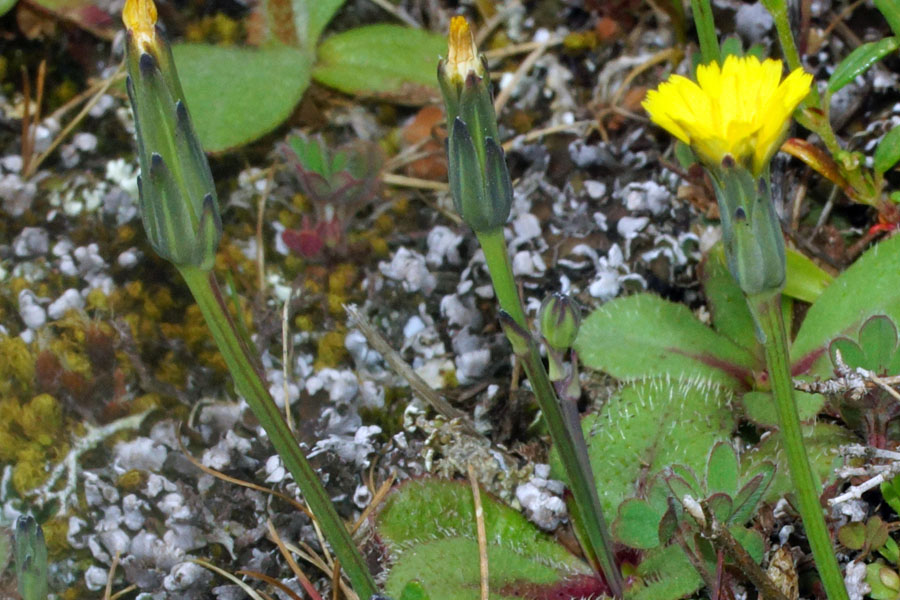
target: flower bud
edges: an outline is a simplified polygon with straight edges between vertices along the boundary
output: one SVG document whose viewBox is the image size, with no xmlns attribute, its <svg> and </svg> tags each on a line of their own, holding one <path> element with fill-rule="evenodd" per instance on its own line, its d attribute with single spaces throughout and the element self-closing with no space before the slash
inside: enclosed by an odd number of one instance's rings
<svg viewBox="0 0 900 600">
<path fill-rule="evenodd" d="M 533 340 L 528 330 L 518 324 L 509 313 L 501 309 L 498 316 L 502 328 L 512 347 L 513 353 L 517 356 L 522 357 L 528 354 L 531 344 Z"/>
<path fill-rule="evenodd" d="M 143 224 L 151 244 L 159 255 L 179 266 L 192 266 L 205 270 L 212 268 L 221 234 L 221 224 L 215 189 L 207 160 L 192 124 L 169 46 L 156 26 L 156 8 L 151 0 L 127 0 L 122 14 L 127 30 L 126 44 L 128 75 L 126 85 L 133 111 L 141 172 L 138 183 Z"/>
<path fill-rule="evenodd" d="M 539 320 L 541 334 L 550 348 L 561 352 L 570 348 L 574 343 L 580 326 L 581 314 L 576 302 L 568 295 L 560 293 L 555 293 L 545 298 L 539 310 Z"/>
<path fill-rule="evenodd" d="M 455 207 L 465 222 L 477 232 L 488 231 L 504 225 L 509 216 L 512 200 L 512 187 L 503 151 L 499 144 L 499 134 L 487 70 L 483 59 L 477 52 L 471 32 L 464 18 L 455 16 L 451 24 L 447 59 L 440 61 L 438 68 L 438 78 L 445 104 L 449 131 L 447 147 L 450 188 Z"/>
<path fill-rule="evenodd" d="M 17 518 L 15 530 L 15 553 L 16 575 L 19 595 L 23 598 L 46 598 L 48 594 L 48 553 L 41 526 L 29 515 L 24 515 Z"/>
</svg>

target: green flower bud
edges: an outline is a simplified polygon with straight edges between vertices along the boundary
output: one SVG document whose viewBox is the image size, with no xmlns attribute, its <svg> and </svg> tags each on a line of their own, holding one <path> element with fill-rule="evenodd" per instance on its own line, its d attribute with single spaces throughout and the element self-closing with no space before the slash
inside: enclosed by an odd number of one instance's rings
<svg viewBox="0 0 900 600">
<path fill-rule="evenodd" d="M 221 221 L 212 177 L 206 157 L 192 125 L 169 46 L 155 26 L 156 10 L 152 0 L 128 0 L 123 11 L 123 19 L 128 29 L 126 42 L 128 74 L 126 85 L 134 114 L 141 175 L 138 180 L 142 218 L 145 230 L 152 245 L 158 254 L 177 265 L 188 265 L 207 270 L 212 268 L 221 234 Z"/>
<path fill-rule="evenodd" d="M 455 207 L 465 222 L 477 232 L 488 231 L 504 225 L 509 216 L 512 200 L 512 187 L 503 151 L 499 144 L 499 134 L 487 70 L 483 58 L 477 52 L 471 32 L 464 18 L 455 16 L 451 23 L 447 60 L 440 61 L 438 68 L 438 80 L 445 103 L 449 133 L 447 146 L 450 187 Z"/>
<path fill-rule="evenodd" d="M 747 169 L 735 165 L 727 156 L 720 169 L 710 171 L 714 184 L 720 209 L 724 246 L 729 270 L 743 292 L 749 296 L 779 292 L 784 286 L 786 275 L 785 250 L 781 225 L 774 209 L 767 178 L 763 176 L 757 180 Z"/>
<path fill-rule="evenodd" d="M 502 328 L 512 346 L 513 352 L 516 356 L 522 357 L 527 355 L 533 340 L 529 331 L 515 322 L 511 315 L 505 311 L 501 309 L 498 316 Z"/>
<path fill-rule="evenodd" d="M 539 310 L 539 320 L 541 334 L 550 348 L 561 352 L 570 348 L 574 343 L 580 326 L 581 314 L 577 303 L 570 296 L 560 293 L 555 293 L 545 298 Z"/>
<path fill-rule="evenodd" d="M 18 593 L 25 600 L 45 600 L 48 594 L 48 559 L 47 550 L 41 527 L 31 516 L 20 516 L 16 521 L 15 537 L 16 576 L 18 583 Z"/>
</svg>

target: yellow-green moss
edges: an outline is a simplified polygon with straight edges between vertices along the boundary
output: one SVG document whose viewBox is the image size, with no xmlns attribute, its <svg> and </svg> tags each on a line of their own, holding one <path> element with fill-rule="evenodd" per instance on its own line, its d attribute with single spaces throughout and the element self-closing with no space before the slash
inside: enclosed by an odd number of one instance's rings
<svg viewBox="0 0 900 600">
<path fill-rule="evenodd" d="M 58 441 L 58 436 L 62 427 L 62 410 L 57 400 L 49 394 L 42 394 L 35 397 L 24 406 L 20 413 L 19 424 L 25 436 L 43 446 L 50 446 Z"/>
<path fill-rule="evenodd" d="M 311 316 L 303 314 L 298 314 L 294 320 L 294 326 L 298 331 L 305 332 L 309 332 L 313 330 L 315 326 L 314 322 Z"/>
<path fill-rule="evenodd" d="M 29 348 L 21 338 L 15 337 L 0 336 L 0 357 L 4 357 L 0 362 L 0 395 L 6 396 L 14 390 L 27 391 L 30 387 L 34 377 L 34 366 L 35 358 Z"/>
<path fill-rule="evenodd" d="M 12 483 L 15 490 L 21 495 L 36 488 L 46 481 L 48 474 L 46 467 L 44 452 L 32 445 L 28 445 L 18 451 L 12 474 Z"/>
<path fill-rule="evenodd" d="M 345 335 L 344 331 L 332 331 L 323 335 L 319 340 L 317 346 L 316 359 L 313 366 L 317 369 L 328 368 L 333 368 L 337 366 L 348 357 L 348 353 L 344 345 Z"/>
<path fill-rule="evenodd" d="M 66 555 L 70 548 L 67 540 L 68 528 L 68 520 L 62 517 L 58 517 L 49 520 L 42 524 L 42 528 L 49 555 L 51 559 L 57 559 Z"/>
<path fill-rule="evenodd" d="M 118 478 L 116 487 L 125 492 L 134 492 L 140 490 L 145 484 L 147 480 L 147 476 L 146 472 L 138 469 L 133 469 L 124 473 Z"/>
</svg>

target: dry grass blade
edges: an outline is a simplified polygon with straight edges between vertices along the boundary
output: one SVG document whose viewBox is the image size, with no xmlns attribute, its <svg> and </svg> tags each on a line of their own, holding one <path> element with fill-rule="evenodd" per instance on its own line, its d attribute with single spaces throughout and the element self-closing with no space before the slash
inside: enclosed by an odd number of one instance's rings
<svg viewBox="0 0 900 600">
<path fill-rule="evenodd" d="M 340 560 L 335 560 L 332 571 L 332 600 L 339 600 L 341 586 L 339 585 L 340 581 L 341 574 L 340 569 Z"/>
<path fill-rule="evenodd" d="M 549 47 L 549 43 L 543 43 L 532 51 L 522 62 L 514 73 L 512 78 L 496 97 L 494 101 L 495 112 L 499 115 L 505 105 L 511 97 L 514 90 L 523 77 L 532 69 L 539 58 L 546 52 Z"/>
<path fill-rule="evenodd" d="M 252 600 L 263 600 L 268 597 L 268 596 L 254 589 L 245 582 L 234 575 L 202 559 L 196 558 L 190 559 L 190 561 L 218 574 L 231 581 L 243 589 Z"/>
<path fill-rule="evenodd" d="M 282 493 L 272 489 L 226 475 L 216 470 L 204 465 L 188 452 L 179 436 L 176 436 L 180 449 L 186 458 L 200 470 L 226 482 L 241 486 L 275 496 L 287 502 L 305 514 L 312 520 L 314 520 L 312 513 L 306 506 L 294 499 Z"/>
<path fill-rule="evenodd" d="M 468 474 L 473 496 L 474 509 L 477 531 L 477 538 L 479 550 L 480 584 L 481 600 L 489 600 L 489 574 L 487 548 L 487 541 L 483 507 L 481 499 L 479 486 L 473 465 L 470 462 L 467 466 Z"/>
<path fill-rule="evenodd" d="M 267 527 L 271 538 L 287 561 L 291 569 L 303 587 L 313 600 L 323 600 L 308 578 L 296 562 L 287 546 L 280 537 L 272 524 L 271 520 L 267 520 Z"/>
<path fill-rule="evenodd" d="M 319 569 L 325 575 L 330 576 L 332 572 L 332 566 L 328 563 L 320 556 L 307 544 L 301 541 L 299 547 L 287 542 L 284 544 L 290 551 L 308 562 Z M 343 578 L 340 582 L 342 590 L 348 600 L 358 600 L 358 595 L 352 590 L 351 590 Z"/>
<path fill-rule="evenodd" d="M 121 63 L 116 73 L 108 77 L 92 98 L 86 103 L 82 109 L 66 126 L 55 138 L 46 150 L 29 163 L 27 168 L 23 168 L 23 176 L 26 178 L 33 174 L 44 160 L 55 150 L 82 121 L 89 113 L 92 108 L 96 105 L 114 82 L 124 78 L 124 63 Z M 42 87 L 39 87 L 39 94 L 42 94 Z"/>
<path fill-rule="evenodd" d="M 112 589 L 113 581 L 115 576 L 115 572 L 119 563 L 120 557 L 120 553 L 117 551 L 112 561 L 108 574 L 107 581 L 104 593 L 103 600 L 111 600 L 112 593 Z"/>
<path fill-rule="evenodd" d="M 243 570 L 243 569 L 236 572 L 237 575 L 247 576 L 255 578 L 265 582 L 277 588 L 294 600 L 303 600 L 301 597 L 279 580 L 259 572 L 250 570 Z"/>
<path fill-rule="evenodd" d="M 391 474 L 389 478 L 382 484 L 351 529 L 351 534 L 355 534 L 368 517 L 382 502 L 391 488 L 395 479 L 394 474 Z"/>
<path fill-rule="evenodd" d="M 447 183 L 401 175 L 393 173 L 384 173 L 382 177 L 383 182 L 390 185 L 395 185 L 401 187 L 438 191 L 449 191 L 449 186 Z"/>
<path fill-rule="evenodd" d="M 109 600 L 117 600 L 130 593 L 137 589 L 137 585 L 133 584 L 121 590 L 110 596 Z"/>
<path fill-rule="evenodd" d="M 360 313 L 357 307 L 352 305 L 344 305 L 345 310 L 350 318 L 365 336 L 367 341 L 377 352 L 381 354 L 392 369 L 407 381 L 413 390 L 439 413 L 449 419 L 458 419 L 469 434 L 479 438 L 484 438 L 477 431 L 467 415 L 451 405 L 425 382 L 403 359 L 390 345 L 370 321 Z"/>
</svg>

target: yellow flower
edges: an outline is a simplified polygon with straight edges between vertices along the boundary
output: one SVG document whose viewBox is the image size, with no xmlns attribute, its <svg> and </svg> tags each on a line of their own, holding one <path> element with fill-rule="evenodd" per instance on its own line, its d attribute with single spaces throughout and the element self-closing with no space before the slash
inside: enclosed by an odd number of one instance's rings
<svg viewBox="0 0 900 600">
<path fill-rule="evenodd" d="M 737 162 L 750 167 L 755 176 L 761 173 L 781 143 L 794 110 L 810 91 L 812 76 L 797 68 L 782 81 L 782 61 L 770 59 L 760 62 L 755 56 L 739 57 L 729 55 L 721 68 L 716 62 L 697 67 L 697 83 L 678 75 L 673 75 L 656 90 L 649 91 L 643 105 L 652 121 L 692 147 L 702 160 L 712 167 L 718 167 L 729 154 Z"/>
<path fill-rule="evenodd" d="M 452 84 L 462 84 L 467 78 L 470 72 L 475 73 L 479 77 L 483 76 L 484 68 L 477 51 L 473 35 L 465 18 L 461 16 L 454 16 L 451 21 L 448 43 L 448 55 L 442 66 L 446 77 Z"/>
<path fill-rule="evenodd" d="M 144 51 L 153 44 L 155 37 L 155 27 L 157 19 L 157 10 L 153 0 L 126 0 L 122 15 L 124 24 L 134 37 L 135 42 L 140 50 Z"/>
</svg>

